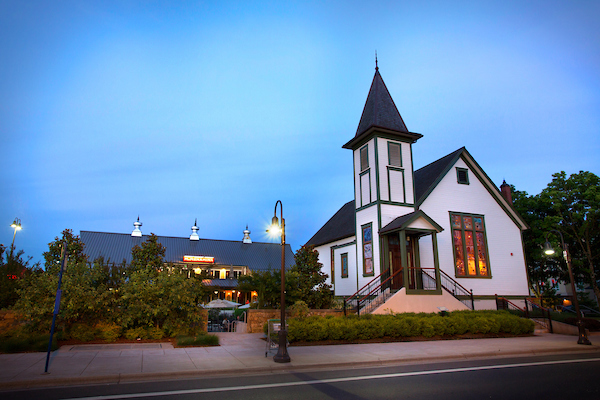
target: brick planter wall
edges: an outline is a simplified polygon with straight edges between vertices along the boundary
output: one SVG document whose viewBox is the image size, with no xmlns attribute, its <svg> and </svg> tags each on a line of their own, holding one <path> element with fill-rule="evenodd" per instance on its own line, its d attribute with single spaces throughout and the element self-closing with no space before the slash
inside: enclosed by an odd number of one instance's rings
<svg viewBox="0 0 600 400">
<path fill-rule="evenodd" d="M 278 309 L 248 309 L 247 327 L 247 333 L 258 333 L 263 332 L 263 325 L 270 319 L 279 319 L 281 311 Z M 310 309 L 308 316 L 315 315 L 325 316 L 329 315 L 338 316 L 343 316 L 343 310 L 323 309 Z M 286 319 L 291 317 L 290 312 L 286 309 Z"/>
</svg>

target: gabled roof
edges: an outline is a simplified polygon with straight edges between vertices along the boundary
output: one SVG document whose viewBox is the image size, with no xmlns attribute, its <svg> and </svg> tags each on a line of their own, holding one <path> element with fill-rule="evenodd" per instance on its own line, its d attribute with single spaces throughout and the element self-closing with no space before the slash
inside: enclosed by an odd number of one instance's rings
<svg viewBox="0 0 600 400">
<path fill-rule="evenodd" d="M 467 150 L 463 147 L 419 169 L 414 172 L 415 198 L 417 204 L 421 204 L 424 199 L 433 189 L 439 181 L 456 162 L 462 153 L 462 152 Z"/>
<path fill-rule="evenodd" d="M 214 263 L 223 266 L 246 266 L 253 270 L 261 271 L 281 268 L 281 245 L 277 243 L 262 243 L 254 242 L 250 244 L 246 244 L 239 241 L 234 241 L 203 239 L 193 241 L 186 237 L 171 237 L 157 236 L 157 241 L 166 248 L 164 261 L 168 263 L 183 263 L 183 255 L 208 256 L 214 257 Z M 79 236 L 84 244 L 84 252 L 90 261 L 103 257 L 105 261 L 118 264 L 124 260 L 129 265 L 132 259 L 131 250 L 135 245 L 139 245 L 148 239 L 150 235 L 144 235 L 140 237 L 133 237 L 129 234 L 81 231 Z M 286 269 L 294 265 L 294 255 L 289 244 L 286 244 L 285 255 Z"/>
<path fill-rule="evenodd" d="M 324 225 L 306 244 L 307 245 L 319 246 L 319 245 L 343 239 L 343 238 L 350 237 L 355 235 L 355 201 L 352 200 L 340 208 Z"/>
<path fill-rule="evenodd" d="M 363 139 L 371 134 L 372 130 L 377 130 L 414 141 L 423 136 L 420 134 L 409 132 L 377 68 L 376 70 L 362 114 L 356 133 L 354 138 L 344 145 L 343 148 L 352 148 Z"/>
<path fill-rule="evenodd" d="M 432 226 L 435 231 L 439 233 L 444 229 L 420 209 L 411 213 L 400 216 L 396 218 L 380 230 L 379 233 L 385 233 L 409 229 L 411 224 L 415 221 L 419 219 L 423 219 L 427 223 Z"/>
<path fill-rule="evenodd" d="M 422 204 L 458 160 L 461 157 L 471 171 L 501 207 L 522 231 L 529 228 L 526 223 L 514 208 L 502 195 L 500 191 L 489 177 L 483 170 L 466 149 L 467 148 L 463 147 L 454 152 L 414 172 L 414 177 L 416 204 L 417 208 Z"/>
</svg>

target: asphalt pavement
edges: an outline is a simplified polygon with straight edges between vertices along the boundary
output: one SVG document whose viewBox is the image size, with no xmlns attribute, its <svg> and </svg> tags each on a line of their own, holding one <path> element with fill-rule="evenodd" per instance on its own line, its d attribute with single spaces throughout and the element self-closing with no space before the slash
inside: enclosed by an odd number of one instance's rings
<svg viewBox="0 0 600 400">
<path fill-rule="evenodd" d="M 0 390 L 10 390 L 23 388 L 133 382 L 148 380 L 152 381 L 210 376 L 269 373 L 284 371 L 326 368 L 345 368 L 452 360 L 583 352 L 600 352 L 600 335 L 590 336 L 591 346 L 577 344 L 577 336 L 543 333 L 525 337 L 357 344 L 308 346 L 289 346 L 288 351 L 291 359 L 291 363 L 279 364 L 273 361 L 274 349 L 267 353 L 263 334 L 231 333 L 216 333 L 220 338 L 220 346 L 204 347 L 173 348 L 171 343 L 98 344 L 63 346 L 51 354 L 48 373 L 44 373 L 46 353 L 0 354 Z"/>
</svg>

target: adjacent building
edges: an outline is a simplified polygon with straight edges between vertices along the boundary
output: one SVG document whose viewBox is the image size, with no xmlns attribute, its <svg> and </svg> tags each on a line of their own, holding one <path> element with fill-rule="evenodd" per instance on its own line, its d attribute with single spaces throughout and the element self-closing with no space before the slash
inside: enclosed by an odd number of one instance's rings
<svg viewBox="0 0 600 400">
<path fill-rule="evenodd" d="M 248 227 L 243 231 L 244 235 L 241 241 L 205 239 L 199 237 L 196 222 L 189 237 L 177 237 L 157 236 L 157 241 L 165 247 L 164 265 L 181 268 L 190 278 L 196 275 L 209 275 L 212 279 L 203 279 L 201 283 L 213 289 L 210 300 L 219 298 L 244 303 L 256 300 L 257 292 L 241 293 L 237 290 L 239 277 L 254 272 L 281 268 L 281 245 L 277 243 L 261 243 L 252 241 Z M 142 234 L 139 217 L 131 234 L 81 231 L 79 236 L 84 244 L 84 252 L 90 261 L 103 257 L 104 261 L 113 264 L 130 264 L 132 259 L 132 248 L 146 241 L 149 236 Z M 288 269 L 294 264 L 294 255 L 289 244 L 285 244 L 285 264 Z"/>
</svg>

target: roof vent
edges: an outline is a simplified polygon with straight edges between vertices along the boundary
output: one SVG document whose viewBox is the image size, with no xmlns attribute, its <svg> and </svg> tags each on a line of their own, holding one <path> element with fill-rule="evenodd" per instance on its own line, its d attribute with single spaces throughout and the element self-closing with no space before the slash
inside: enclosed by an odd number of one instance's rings
<svg viewBox="0 0 600 400">
<path fill-rule="evenodd" d="M 247 244 L 251 244 L 252 242 L 252 241 L 250 237 L 250 233 L 252 233 L 248 230 L 248 226 L 245 227 L 247 228 L 243 231 L 244 235 L 243 239 L 243 243 Z"/>
<path fill-rule="evenodd" d="M 140 229 L 140 228 L 142 225 L 143 224 L 139 222 L 139 215 L 137 219 L 137 221 L 133 223 L 135 228 L 132 232 L 131 236 L 134 237 L 142 237 L 142 233 Z"/>
<path fill-rule="evenodd" d="M 197 226 L 197 220 L 196 218 L 194 225 L 191 229 L 192 229 L 192 233 L 190 237 L 190 240 L 194 241 L 198 241 L 199 240 L 199 236 L 197 232 L 199 229 Z"/>
</svg>

